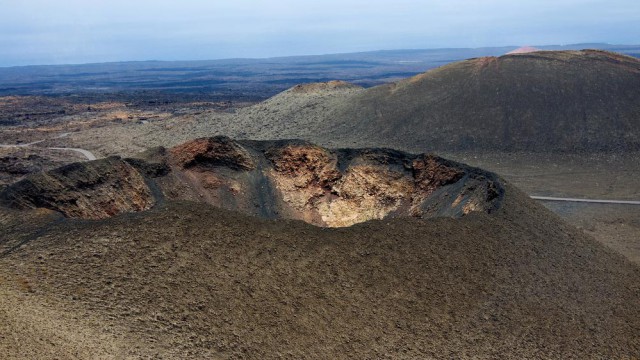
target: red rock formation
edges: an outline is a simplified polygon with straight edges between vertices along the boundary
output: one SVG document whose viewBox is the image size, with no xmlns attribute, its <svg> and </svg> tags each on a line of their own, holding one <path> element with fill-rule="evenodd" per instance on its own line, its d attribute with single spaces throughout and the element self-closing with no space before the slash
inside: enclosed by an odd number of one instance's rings
<svg viewBox="0 0 640 360">
<path fill-rule="evenodd" d="M 543 50 L 533 47 L 529 46 L 525 46 L 511 51 L 507 53 L 507 55 L 520 54 L 524 54 L 534 52 L 542 51 Z"/>
<path fill-rule="evenodd" d="M 433 155 L 421 155 L 412 161 L 413 173 L 417 186 L 421 189 L 429 193 L 437 188 L 454 183 L 461 179 L 464 175 L 465 171 L 459 168 L 453 167 L 441 159 Z"/>
<path fill-rule="evenodd" d="M 461 216 L 472 211 L 489 211 L 496 207 L 495 197 L 489 200 L 489 188 L 500 187 L 497 180 L 471 168 L 430 155 L 417 156 L 383 149 L 349 150 L 332 151 L 305 142 L 233 142 L 229 139 L 215 138 L 208 141 L 202 139 L 173 148 L 170 152 L 174 159 L 206 159 L 196 151 L 206 154 L 212 153 L 203 143 L 223 143 L 231 154 L 253 154 L 253 158 L 244 158 L 243 163 L 261 164 L 247 170 L 237 166 L 210 168 L 199 164 L 197 160 L 190 161 L 190 169 L 175 168 L 173 172 L 174 180 L 164 187 L 177 189 L 179 184 L 189 183 L 188 190 L 172 191 L 174 198 L 203 201 L 222 207 L 266 217 L 283 217 L 303 220 L 316 225 L 333 227 L 348 226 L 368 220 L 402 216 L 426 217 L 431 216 Z M 216 152 L 218 158 L 227 156 Z"/>
<path fill-rule="evenodd" d="M 249 170 L 255 168 L 255 164 L 252 159 L 250 154 L 235 142 L 225 137 L 217 137 L 213 138 L 202 138 L 187 142 L 172 149 L 171 151 L 172 161 L 183 168 L 188 168 L 197 164 L 198 166 L 217 165 L 240 169 Z"/>
</svg>

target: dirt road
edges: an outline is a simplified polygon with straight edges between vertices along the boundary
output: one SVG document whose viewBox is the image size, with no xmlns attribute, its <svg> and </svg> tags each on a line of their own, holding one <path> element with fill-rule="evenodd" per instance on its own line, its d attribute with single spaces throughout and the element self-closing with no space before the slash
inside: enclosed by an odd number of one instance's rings
<svg viewBox="0 0 640 360">
<path fill-rule="evenodd" d="M 556 201 L 577 202 L 592 203 L 613 204 L 639 205 L 640 205 L 640 201 L 615 200 L 597 199 L 568 198 L 556 197 L 534 196 L 532 194 L 531 198 L 536 200 L 549 201 Z"/>
<path fill-rule="evenodd" d="M 94 160 L 98 159 L 97 158 L 94 154 L 87 150 L 78 148 L 71 148 L 56 147 L 52 147 L 47 149 L 56 150 L 65 150 L 78 152 L 84 155 L 89 161 Z"/>
<path fill-rule="evenodd" d="M 85 149 L 76 148 L 54 147 L 47 148 L 48 149 L 55 150 L 72 151 L 81 153 L 84 156 L 90 161 L 92 160 L 96 160 L 97 158 L 93 153 Z M 46 140 L 40 140 L 29 143 L 23 144 L 0 144 L 0 148 L 22 148 L 37 144 L 46 141 Z M 63 133 L 54 138 L 61 138 L 65 137 L 69 135 L 69 133 Z"/>
</svg>

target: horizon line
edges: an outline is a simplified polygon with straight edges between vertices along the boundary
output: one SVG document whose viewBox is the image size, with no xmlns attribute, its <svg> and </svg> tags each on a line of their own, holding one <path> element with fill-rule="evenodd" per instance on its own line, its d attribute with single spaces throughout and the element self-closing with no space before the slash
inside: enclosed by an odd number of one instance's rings
<svg viewBox="0 0 640 360">
<path fill-rule="evenodd" d="M 617 47 L 640 47 L 640 44 L 613 44 L 605 42 L 580 42 L 582 43 L 560 44 L 532 45 L 516 45 L 469 47 L 445 47 L 423 48 L 412 48 L 382 49 L 348 52 L 310 54 L 288 55 L 264 57 L 237 57 L 198 59 L 184 59 L 162 60 L 155 59 L 137 60 L 126 60 L 97 62 L 75 63 L 62 63 L 14 65 L 4 66 L 0 65 L 0 69 L 36 67 L 52 67 L 93 65 L 114 64 L 139 63 L 155 63 L 188 62 L 205 62 L 218 61 L 241 60 L 259 60 L 282 59 L 288 58 L 339 55 L 360 54 L 380 52 L 409 51 L 449 50 L 477 50 L 482 49 L 513 48 L 517 49 L 521 47 L 529 46 L 539 48 L 559 46 L 557 47 L 565 47 L 587 45 L 603 45 Z"/>
</svg>

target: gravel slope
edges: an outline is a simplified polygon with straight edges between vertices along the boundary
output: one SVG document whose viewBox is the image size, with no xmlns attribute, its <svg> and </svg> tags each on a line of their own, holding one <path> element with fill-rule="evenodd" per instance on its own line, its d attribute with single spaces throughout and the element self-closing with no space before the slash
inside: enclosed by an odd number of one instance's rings
<svg viewBox="0 0 640 360">
<path fill-rule="evenodd" d="M 631 358 L 640 354 L 640 292 L 638 267 L 569 226 L 510 186 L 502 209 L 493 215 L 481 214 L 454 219 L 372 221 L 344 229 L 321 229 L 300 222 L 261 220 L 192 203 L 168 203 L 150 211 L 98 221 L 60 221 L 0 259 L 1 289 L 10 295 L 0 302 L 0 313 L 16 336 L 0 337 L 0 350 L 5 358 L 24 358 L 26 343 L 35 358 L 64 357 L 71 352 L 80 358 L 92 358 L 94 345 L 110 356 L 189 358 L 504 358 Z M 93 334 L 106 342 L 72 342 L 63 336 L 49 337 L 42 323 L 55 324 L 61 334 Z M 29 229 L 9 227 L 13 215 L 3 212 L 5 232 L 15 239 Z M 43 305 L 52 311 L 39 312 Z"/>
</svg>

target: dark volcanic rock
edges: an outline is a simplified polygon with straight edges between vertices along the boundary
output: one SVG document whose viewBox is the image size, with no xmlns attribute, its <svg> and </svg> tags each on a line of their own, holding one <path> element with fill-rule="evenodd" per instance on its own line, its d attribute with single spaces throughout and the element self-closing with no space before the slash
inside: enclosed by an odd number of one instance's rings
<svg viewBox="0 0 640 360">
<path fill-rule="evenodd" d="M 100 219 L 110 217 L 124 212 L 139 211 L 149 209 L 155 202 L 143 176 L 133 167 L 116 156 L 104 159 L 81 163 L 75 163 L 46 172 L 30 175 L 25 179 L 7 187 L 0 195 L 0 200 L 5 204 L 18 208 L 46 208 L 59 211 L 68 217 L 75 217 L 91 219 Z"/>
<path fill-rule="evenodd" d="M 235 142 L 226 137 L 218 137 L 214 138 L 202 138 L 191 141 L 178 146 L 171 150 L 174 162 L 185 169 L 195 165 L 202 166 L 214 166 L 218 165 L 238 169 L 249 170 L 255 168 L 253 161 L 249 154 Z"/>
</svg>

